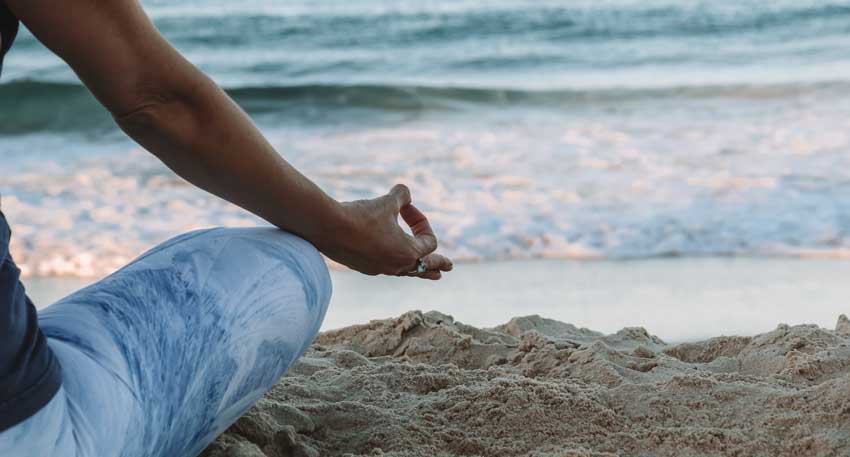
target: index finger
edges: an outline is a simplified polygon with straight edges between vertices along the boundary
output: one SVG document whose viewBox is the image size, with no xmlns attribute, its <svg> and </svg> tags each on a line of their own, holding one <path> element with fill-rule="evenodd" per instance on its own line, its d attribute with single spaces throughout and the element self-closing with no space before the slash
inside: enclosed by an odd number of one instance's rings
<svg viewBox="0 0 850 457">
<path fill-rule="evenodd" d="M 403 184 L 395 184 L 389 192 L 389 196 L 395 201 L 397 211 L 399 211 L 405 206 L 411 204 L 411 196 L 409 188 Z"/>
<path fill-rule="evenodd" d="M 403 219 L 411 228 L 419 255 L 424 256 L 433 252 L 437 249 L 438 244 L 436 236 L 425 215 L 412 204 L 409 204 L 401 208 L 400 213 Z"/>
</svg>

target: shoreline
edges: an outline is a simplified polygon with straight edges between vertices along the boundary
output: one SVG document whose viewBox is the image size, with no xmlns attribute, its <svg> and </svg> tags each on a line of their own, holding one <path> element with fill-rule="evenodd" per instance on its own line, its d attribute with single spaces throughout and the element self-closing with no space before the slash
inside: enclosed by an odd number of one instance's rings
<svg viewBox="0 0 850 457">
<path fill-rule="evenodd" d="M 638 326 L 607 334 L 536 316 L 518 317 L 491 329 L 471 327 L 439 312 L 410 311 L 396 318 L 380 320 L 323 333 L 270 392 L 203 453 L 204 457 L 355 456 L 517 456 L 556 457 L 669 456 L 684 457 L 737 455 L 777 457 L 835 455 L 850 452 L 848 397 L 850 393 L 850 321 L 842 314 L 834 330 L 810 325 L 780 325 L 772 331 L 750 337 L 729 336 L 673 346 Z"/>
<path fill-rule="evenodd" d="M 847 298 L 850 294 L 850 262 L 832 259 L 677 258 L 644 260 L 579 262 L 551 260 L 463 263 L 439 282 L 382 277 L 371 277 L 345 270 L 331 270 L 335 291 L 322 331 L 329 330 L 396 315 L 425 306 L 437 308 L 454 315 L 458 320 L 480 327 L 493 327 L 519 314 L 534 313 L 608 333 L 627 326 L 641 326 L 651 329 L 667 342 L 694 341 L 722 334 L 752 335 L 769 331 L 779 322 L 810 323 L 829 328 L 838 314 L 850 314 Z M 42 307 L 94 281 L 90 279 L 58 278 L 27 278 L 24 282 L 37 307 Z"/>
</svg>

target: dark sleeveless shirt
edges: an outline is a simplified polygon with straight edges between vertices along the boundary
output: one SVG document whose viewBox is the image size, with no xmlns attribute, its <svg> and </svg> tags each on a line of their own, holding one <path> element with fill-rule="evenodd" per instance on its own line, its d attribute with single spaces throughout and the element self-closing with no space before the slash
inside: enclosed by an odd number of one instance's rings
<svg viewBox="0 0 850 457">
<path fill-rule="evenodd" d="M 26 294 L 23 284 L 19 281 L 20 273 L 9 252 L 10 229 L 5 217 L 0 210 L 0 432 L 22 422 L 37 412 L 51 400 L 61 385 L 61 376 L 59 364 L 51 350 L 38 324 L 36 309 Z M 2 69 L 2 59 L 11 46 L 18 29 L 18 21 L 1 0 L 0 1 L 0 69 Z"/>
<path fill-rule="evenodd" d="M 0 1 L 0 39 L 2 39 L 2 46 L 0 46 L 0 71 L 2 71 L 2 63 L 5 55 L 11 47 L 13 43 L 19 27 L 17 18 L 8 9 L 4 2 Z"/>
</svg>

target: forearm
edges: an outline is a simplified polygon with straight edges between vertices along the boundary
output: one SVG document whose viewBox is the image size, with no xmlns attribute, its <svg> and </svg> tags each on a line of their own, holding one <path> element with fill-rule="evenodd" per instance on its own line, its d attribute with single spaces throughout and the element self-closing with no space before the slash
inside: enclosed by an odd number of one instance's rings
<svg viewBox="0 0 850 457">
<path fill-rule="evenodd" d="M 129 113 L 116 115 L 116 121 L 124 131 L 186 180 L 259 216 L 281 228 L 294 233 L 318 245 L 325 243 L 341 225 L 339 204 L 284 160 L 265 139 L 242 110 L 220 89 L 199 72 L 191 77 L 191 85 L 181 84 L 164 91 L 165 95 Z"/>
<path fill-rule="evenodd" d="M 177 173 L 195 185 L 247 209 L 281 228 L 292 232 L 311 242 L 331 259 L 367 274 L 409 274 L 412 269 L 427 268 L 412 275 L 429 279 L 439 279 L 441 272 L 451 270 L 450 260 L 436 253 L 437 240 L 424 215 L 412 204 L 409 190 L 405 186 L 395 185 L 390 193 L 374 199 L 343 203 L 336 202 L 291 166 L 273 149 L 238 106 L 208 78 L 178 53 L 158 32 L 137 1 L 66 0 L 59 9 L 49 0 L 4 0 L 15 14 L 39 40 L 67 62 L 99 101 L 112 113 L 123 130 Z M 410 227 L 414 236 L 407 234 L 398 224 L 399 214 Z"/>
</svg>

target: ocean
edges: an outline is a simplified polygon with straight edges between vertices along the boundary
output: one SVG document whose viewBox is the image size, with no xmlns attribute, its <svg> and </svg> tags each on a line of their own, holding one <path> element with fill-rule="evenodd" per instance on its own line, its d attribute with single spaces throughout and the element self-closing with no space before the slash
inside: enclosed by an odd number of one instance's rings
<svg viewBox="0 0 850 457">
<path fill-rule="evenodd" d="M 520 0 L 486 1 L 456 0 L 412 1 L 146 0 L 143 5 L 163 35 L 237 100 L 284 156 L 338 200 L 378 197 L 397 182 L 407 183 L 439 235 L 443 252 L 461 261 L 491 262 L 536 259 L 601 259 L 613 261 L 675 257 L 846 257 L 850 250 L 850 1 Z M 6 61 L 0 92 L 0 194 L 15 232 L 13 252 L 25 275 L 97 277 L 112 271 L 156 243 L 193 228 L 221 225 L 257 225 L 260 220 L 188 185 L 127 139 L 66 67 L 24 30 Z"/>
</svg>

